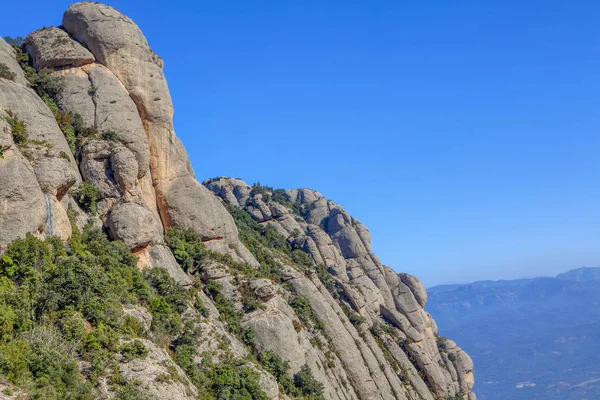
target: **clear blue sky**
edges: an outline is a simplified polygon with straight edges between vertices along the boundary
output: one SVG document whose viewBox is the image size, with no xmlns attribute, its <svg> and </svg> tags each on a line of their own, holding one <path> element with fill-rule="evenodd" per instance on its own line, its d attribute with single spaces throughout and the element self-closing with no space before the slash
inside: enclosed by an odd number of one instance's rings
<svg viewBox="0 0 600 400">
<path fill-rule="evenodd" d="M 410 2 L 394 1 L 130 1 L 106 1 L 138 22 L 154 50 L 165 59 L 167 75 L 175 105 L 177 132 L 186 145 L 199 180 L 223 174 L 282 188 L 311 187 L 339 203 L 371 229 L 374 250 L 386 265 L 420 276 L 426 285 L 553 274 L 578 266 L 600 266 L 600 3 L 593 1 L 455 1 Z M 32 0 L 25 6 L 15 0 L 2 5 L 0 34 L 18 36 L 45 25 L 58 25 L 69 1 Z"/>
</svg>

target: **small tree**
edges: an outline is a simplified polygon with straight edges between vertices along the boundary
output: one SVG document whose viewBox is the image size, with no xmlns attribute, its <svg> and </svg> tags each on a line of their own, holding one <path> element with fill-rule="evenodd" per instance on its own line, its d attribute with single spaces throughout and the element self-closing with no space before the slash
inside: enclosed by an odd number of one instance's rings
<svg viewBox="0 0 600 400">
<path fill-rule="evenodd" d="M 5 79 L 9 80 L 14 81 L 15 77 L 14 73 L 12 72 L 6 64 L 2 63 L 0 63 L 0 79 Z"/>
<path fill-rule="evenodd" d="M 80 186 L 72 193 L 74 198 L 81 207 L 86 211 L 92 213 L 96 213 L 96 204 L 98 196 L 98 188 L 83 181 Z"/>
</svg>

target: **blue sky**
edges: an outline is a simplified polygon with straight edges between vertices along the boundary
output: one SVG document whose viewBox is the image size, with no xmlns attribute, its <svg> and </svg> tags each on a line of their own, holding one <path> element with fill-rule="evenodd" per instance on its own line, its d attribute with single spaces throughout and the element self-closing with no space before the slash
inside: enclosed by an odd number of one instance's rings
<svg viewBox="0 0 600 400">
<path fill-rule="evenodd" d="M 154 50 L 165 59 L 165 70 L 175 105 L 177 134 L 184 140 L 199 180 L 223 174 L 282 188 L 311 187 L 339 203 L 371 230 L 373 249 L 386 265 L 419 276 L 426 285 L 554 274 L 574 267 L 600 265 L 600 208 L 599 161 L 600 139 L 600 4 L 590 1 L 443 1 L 421 2 L 377 1 L 131 1 L 106 1 L 138 22 Z M 0 35 L 21 36 L 39 27 L 60 24 L 62 13 L 71 2 L 32 0 L 25 9 L 19 1 L 2 4 Z"/>
</svg>

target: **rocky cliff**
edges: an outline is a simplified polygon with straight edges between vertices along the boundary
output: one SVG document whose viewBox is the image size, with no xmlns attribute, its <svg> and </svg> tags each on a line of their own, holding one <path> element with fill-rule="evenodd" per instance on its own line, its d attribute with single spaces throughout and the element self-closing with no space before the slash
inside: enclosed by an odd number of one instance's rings
<svg viewBox="0 0 600 400">
<path fill-rule="evenodd" d="M 439 335 L 434 321 L 423 308 L 428 297 L 419 279 L 407 274 L 397 274 L 371 253 L 369 231 L 342 208 L 311 189 L 278 190 L 223 177 L 198 183 L 184 148 L 172 129 L 173 108 L 163 70 L 163 60 L 152 51 L 141 31 L 133 21 L 109 6 L 88 2 L 71 5 L 64 14 L 62 26 L 37 30 L 22 41 L 0 41 L 0 246 L 5 255 L 0 267 L 18 291 L 26 280 L 15 278 L 14 266 L 27 263 L 13 251 L 28 233 L 53 245 L 54 255 L 46 261 L 50 275 L 68 256 L 81 262 L 94 249 L 77 250 L 92 229 L 101 230 L 113 241 L 125 243 L 146 279 L 150 294 L 119 301 L 118 318 L 135 319 L 142 327 L 136 333 L 111 327 L 124 349 L 133 339 L 144 355 L 133 359 L 101 343 L 107 354 L 98 365 L 89 360 L 88 348 L 74 346 L 69 356 L 78 363 L 78 374 L 94 384 L 88 391 L 94 397 L 119 398 L 132 386 L 147 398 L 187 398 L 474 399 L 472 361 L 454 342 Z M 31 394 L 38 375 L 30 365 L 27 386 L 3 369 L 0 347 L 0 365 L 10 390 Z M 160 298 L 172 309 L 180 306 L 179 325 L 160 331 L 158 321 L 161 317 Z M 87 332 L 80 339 L 85 343 L 108 323 L 80 311 Z M 35 349 L 26 333 L 30 326 L 56 320 L 31 317 L 31 325 L 13 323 L 14 337 Z M 55 311 L 87 310 L 89 296 Z M 64 256 L 56 253 L 56 237 L 67 243 Z M 62 322 L 55 322 L 58 336 L 68 341 Z M 170 277 L 158 281 L 156 269 L 165 269 Z M 187 293 L 179 303 L 170 303 L 174 293 Z M 235 382 L 219 382 L 227 374 L 238 374 Z M 259 384 L 255 388 L 238 376 Z M 215 372 L 226 364 L 231 370 Z"/>
</svg>

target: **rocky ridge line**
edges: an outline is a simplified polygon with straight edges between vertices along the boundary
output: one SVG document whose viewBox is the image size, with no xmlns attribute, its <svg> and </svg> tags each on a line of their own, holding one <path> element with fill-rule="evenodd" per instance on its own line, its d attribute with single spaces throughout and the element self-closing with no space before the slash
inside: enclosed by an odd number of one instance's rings
<svg viewBox="0 0 600 400">
<path fill-rule="evenodd" d="M 46 28 L 29 34 L 24 46 L 37 72 L 59 79 L 63 86 L 52 110 L 32 88 L 13 48 L 0 38 L 0 60 L 14 75 L 12 79 L 0 79 L 0 150 L 0 249 L 29 232 L 41 237 L 53 234 L 66 241 L 72 234 L 68 211 L 78 214 L 80 228 L 89 220 L 106 230 L 113 240 L 122 240 L 139 259 L 139 268 L 162 267 L 182 285 L 191 286 L 196 274 L 206 283 L 219 282 L 226 297 L 241 309 L 240 300 L 247 286 L 260 300 L 262 307 L 244 314 L 243 325 L 256 331 L 256 350 L 270 350 L 289 362 L 294 374 L 306 364 L 324 388 L 327 399 L 444 399 L 457 396 L 475 400 L 471 359 L 450 340 L 438 336 L 434 320 L 423 310 L 427 294 L 418 279 L 385 267 L 371 251 L 369 231 L 336 204 L 310 189 L 279 191 L 251 187 L 239 180 L 222 178 L 200 184 L 195 178 L 185 148 L 175 135 L 172 122 L 173 108 L 163 70 L 163 61 L 149 47 L 144 35 L 133 21 L 107 5 L 86 2 L 73 4 L 65 13 L 62 28 Z M 259 225 L 272 227 L 290 247 L 310 256 L 311 269 L 284 255 L 273 253 L 283 268 L 281 280 L 254 277 L 242 280 L 228 262 L 206 262 L 195 271 L 184 272 L 165 243 L 165 232 L 173 227 L 194 230 L 210 250 L 230 255 L 233 261 L 261 269 L 261 263 L 240 241 L 235 221 L 222 203 L 249 214 Z M 212 299 L 198 292 L 210 311 L 202 330 L 209 333 L 200 350 L 220 353 L 221 337 L 227 338 L 230 354 L 240 359 L 248 356 L 248 348 L 227 330 Z M 297 295 L 307 300 L 320 328 L 301 327 L 296 309 L 290 304 Z M 78 136 L 76 146 L 66 137 L 56 116 L 76 116 L 87 134 Z M 193 398 L 194 394 L 181 386 L 153 383 L 153 394 L 158 397 Z M 287 398 L 271 375 L 260 369 L 262 389 L 272 398 Z M 94 211 L 83 206 L 78 191 L 92 186 L 95 190 Z M 15 137 L 14 123 L 24 124 L 26 139 Z M 160 362 L 167 363 L 168 355 L 158 348 L 151 351 Z M 326 268 L 326 276 L 315 273 L 317 266 Z M 147 320 L 142 309 L 137 311 L 141 320 Z M 130 379 L 140 378 L 132 372 Z"/>
</svg>

